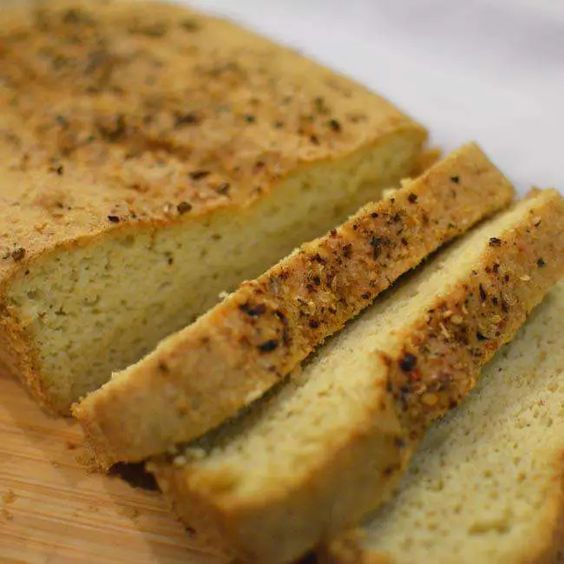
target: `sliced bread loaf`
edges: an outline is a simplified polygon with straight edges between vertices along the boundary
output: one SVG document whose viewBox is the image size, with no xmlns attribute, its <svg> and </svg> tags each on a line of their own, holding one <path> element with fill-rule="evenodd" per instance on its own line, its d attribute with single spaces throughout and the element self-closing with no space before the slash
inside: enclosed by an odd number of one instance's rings
<svg viewBox="0 0 564 564">
<path fill-rule="evenodd" d="M 193 439 L 219 424 L 285 377 L 321 342 L 372 301 L 377 294 L 447 240 L 465 231 L 480 219 L 508 204 L 513 193 L 510 184 L 476 145 L 470 144 L 456 151 L 415 181 L 407 183 L 380 202 L 367 205 L 342 225 L 325 236 L 306 244 L 254 281 L 245 283 L 234 293 L 192 325 L 167 339 L 142 361 L 118 374 L 74 408 L 73 412 L 83 426 L 101 465 L 108 466 L 119 460 L 136 461 L 162 452 L 176 443 Z"/>
<path fill-rule="evenodd" d="M 173 456 L 165 456 L 149 465 L 163 490 L 182 519 L 209 540 L 246 561 L 288 562 L 358 519 L 388 498 L 428 423 L 456 405 L 474 385 L 480 369 L 501 345 L 511 339 L 530 311 L 564 272 L 564 199 L 554 190 L 538 192 L 470 233 L 377 302 L 316 353 L 305 365 L 301 374 L 253 405 L 248 413 Z"/>
<path fill-rule="evenodd" d="M 486 368 L 482 380 L 460 408 L 432 427 L 414 458 L 395 499 L 365 521 L 362 527 L 334 542 L 328 550 L 329 561 L 355 564 L 379 562 L 414 564 L 514 564 L 564 561 L 564 283 L 560 283 L 533 314 L 516 339 L 498 354 Z"/>
<path fill-rule="evenodd" d="M 322 233 L 410 173 L 425 136 L 424 130 L 381 98 L 349 80 L 234 25 L 172 5 L 141 2 L 58 0 L 50 2 L 22 2 L 28 8 L 0 12 L 0 363 L 22 378 L 37 398 L 57 411 L 68 412 L 70 404 L 108 379 L 112 370 L 124 368 L 151 350 L 161 338 L 188 324 L 217 301 L 220 291 L 232 289 L 244 279 L 258 275 L 300 243 Z"/>
</svg>

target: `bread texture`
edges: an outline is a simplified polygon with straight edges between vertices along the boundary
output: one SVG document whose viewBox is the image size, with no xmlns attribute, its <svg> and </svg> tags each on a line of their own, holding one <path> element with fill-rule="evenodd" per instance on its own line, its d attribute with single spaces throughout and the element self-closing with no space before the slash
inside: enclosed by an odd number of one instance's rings
<svg viewBox="0 0 564 564">
<path fill-rule="evenodd" d="M 182 328 L 218 301 L 218 294 L 262 272 L 301 243 L 322 233 L 410 173 L 425 137 L 425 131 L 386 101 L 357 84 L 237 26 L 174 5 L 112 1 L 57 1 L 25 3 L 25 8 L 1 11 L 0 37 L 0 363 L 23 380 L 38 400 L 58 412 L 67 413 L 72 402 L 104 383 L 113 371 L 123 368 L 150 351 L 162 337 Z"/>
<path fill-rule="evenodd" d="M 458 404 L 474 386 L 481 368 L 499 348 L 512 338 L 529 313 L 564 272 L 564 201 L 557 191 L 549 190 L 535 193 L 506 212 L 485 223 L 454 244 L 397 287 L 391 289 L 305 362 L 302 372 L 255 404 L 246 414 L 174 455 L 161 458 L 148 465 L 180 517 L 210 542 L 245 561 L 288 562 L 356 521 L 388 499 L 429 423 Z"/>
<path fill-rule="evenodd" d="M 375 297 L 401 275 L 446 241 L 470 228 L 473 224 L 510 203 L 513 191 L 511 185 L 476 145 L 470 144 L 454 152 L 414 181 L 406 182 L 380 202 L 368 204 L 343 224 L 322 237 L 304 245 L 254 281 L 246 282 L 235 292 L 189 327 L 166 339 L 145 359 L 117 374 L 106 384 L 88 396 L 72 411 L 83 426 L 101 465 L 106 467 L 117 461 L 138 461 L 165 451 L 174 444 L 194 439 L 224 421 L 281 380 L 324 340 L 371 303 Z"/>
<path fill-rule="evenodd" d="M 415 456 L 395 498 L 374 515 L 366 519 L 362 527 L 332 543 L 325 555 L 330 562 L 357 564 L 379 562 L 422 564 L 472 564 L 485 561 L 489 564 L 554 563 L 564 560 L 564 336 L 564 283 L 560 282 L 547 297 L 512 343 L 502 350 L 486 368 L 481 382 L 457 410 L 432 427 Z"/>
</svg>

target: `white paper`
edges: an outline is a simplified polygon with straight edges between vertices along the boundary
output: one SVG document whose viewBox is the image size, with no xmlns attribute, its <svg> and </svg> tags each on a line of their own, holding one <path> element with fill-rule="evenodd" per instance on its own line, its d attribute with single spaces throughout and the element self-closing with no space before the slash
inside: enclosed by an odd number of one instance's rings
<svg viewBox="0 0 564 564">
<path fill-rule="evenodd" d="M 228 16 L 274 39 L 298 49 L 321 62 L 358 80 L 388 98 L 426 126 L 432 134 L 432 141 L 448 151 L 469 140 L 478 141 L 496 163 L 515 183 L 522 194 L 531 186 L 564 188 L 564 2 L 557 0 L 371 0 L 191 0 L 191 6 Z"/>
</svg>

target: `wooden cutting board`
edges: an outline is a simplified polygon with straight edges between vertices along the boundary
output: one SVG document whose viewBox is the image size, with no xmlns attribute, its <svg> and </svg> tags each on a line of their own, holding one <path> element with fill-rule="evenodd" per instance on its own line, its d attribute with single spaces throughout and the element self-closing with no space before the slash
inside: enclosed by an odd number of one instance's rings
<svg viewBox="0 0 564 564">
<path fill-rule="evenodd" d="M 168 510 L 159 492 L 133 486 L 118 476 L 108 476 L 92 472 L 89 457 L 81 442 L 81 429 L 71 420 L 49 417 L 30 399 L 19 383 L 0 373 L 0 562 L 37 563 L 108 562 L 212 564 L 221 562 L 219 557 L 198 546 L 196 538 L 190 536 Z"/>
</svg>

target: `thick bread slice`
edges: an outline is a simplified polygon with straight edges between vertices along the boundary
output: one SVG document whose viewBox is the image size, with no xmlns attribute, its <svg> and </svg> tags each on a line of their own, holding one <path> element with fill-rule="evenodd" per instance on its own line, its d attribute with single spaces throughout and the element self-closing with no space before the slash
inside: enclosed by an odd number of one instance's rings
<svg viewBox="0 0 564 564">
<path fill-rule="evenodd" d="M 398 288 L 394 289 L 331 340 L 303 368 L 303 372 L 263 401 L 259 400 L 247 414 L 174 457 L 164 457 L 151 465 L 160 485 L 182 519 L 212 541 L 247 561 L 280 562 L 292 560 L 324 539 L 329 538 L 387 499 L 428 423 L 458 403 L 474 385 L 481 367 L 501 345 L 511 339 L 530 311 L 564 272 L 564 200 L 555 190 L 541 191 L 480 227 L 438 256 Z"/>
<path fill-rule="evenodd" d="M 484 371 L 484 378 L 459 409 L 431 428 L 419 451 L 414 457 L 397 496 L 362 525 L 355 533 L 347 535 L 331 544 L 328 561 L 356 564 L 381 562 L 419 564 L 513 564 L 563 561 L 564 547 L 564 281 L 550 293 L 513 342 L 500 352 Z"/>
<path fill-rule="evenodd" d="M 447 240 L 465 231 L 482 218 L 508 204 L 513 193 L 510 184 L 476 145 L 470 144 L 453 153 L 418 179 L 408 183 L 380 202 L 367 205 L 345 223 L 325 236 L 306 244 L 254 281 L 245 283 L 234 293 L 192 325 L 162 342 L 154 352 L 137 364 L 116 375 L 104 386 L 91 394 L 73 410 L 86 432 L 101 464 L 106 467 L 119 460 L 134 461 L 164 452 L 175 443 L 192 440 L 222 422 L 278 382 L 292 370 L 322 341 L 369 304 L 377 294 Z"/>
<path fill-rule="evenodd" d="M 359 85 L 235 25 L 171 5 L 141 2 L 58 0 L 51 2 L 24 2 L 28 9 L 2 10 L 0 16 L 0 363 L 22 379 L 40 401 L 63 413 L 71 403 L 109 379 L 111 371 L 123 368 L 151 350 L 161 338 L 187 325 L 217 301 L 220 291 L 230 290 L 246 278 L 257 276 L 303 241 L 319 235 L 410 173 L 425 136 L 424 130 L 388 103 Z"/>
</svg>

